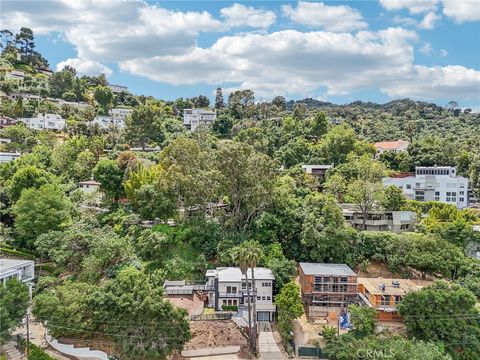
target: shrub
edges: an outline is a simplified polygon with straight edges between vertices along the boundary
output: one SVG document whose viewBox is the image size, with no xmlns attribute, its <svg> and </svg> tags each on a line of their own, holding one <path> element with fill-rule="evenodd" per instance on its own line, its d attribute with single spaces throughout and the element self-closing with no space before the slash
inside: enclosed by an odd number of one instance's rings
<svg viewBox="0 0 480 360">
<path fill-rule="evenodd" d="M 234 305 L 222 305 L 222 310 L 225 311 L 238 311 L 238 306 Z"/>
</svg>

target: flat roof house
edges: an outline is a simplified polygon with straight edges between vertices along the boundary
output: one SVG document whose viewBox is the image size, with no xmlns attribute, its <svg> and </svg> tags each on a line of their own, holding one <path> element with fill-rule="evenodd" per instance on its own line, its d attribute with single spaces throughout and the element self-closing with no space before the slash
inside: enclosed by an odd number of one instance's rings
<svg viewBox="0 0 480 360">
<path fill-rule="evenodd" d="M 0 163 L 7 162 L 14 160 L 20 157 L 21 155 L 21 153 L 15 152 L 0 152 Z"/>
<path fill-rule="evenodd" d="M 196 128 L 201 125 L 207 125 L 213 122 L 216 118 L 216 111 L 200 109 L 184 109 L 183 116 L 183 124 L 188 130 L 195 131 Z"/>
<path fill-rule="evenodd" d="M 247 284 L 246 278 L 239 268 L 233 267 L 220 267 L 206 272 L 207 285 L 214 288 L 208 292 L 208 305 L 220 311 L 223 305 L 231 306 L 238 306 L 239 311 L 245 319 L 248 317 L 248 307 Z M 254 267 L 256 300 L 256 315 L 258 321 L 273 321 L 276 307 L 273 303 L 273 283 L 275 278 L 271 270 L 263 267 Z M 250 288 L 250 295 L 253 296 L 252 275 L 252 269 L 247 269 L 248 279 L 248 285 Z"/>
<path fill-rule="evenodd" d="M 377 319 L 385 321 L 394 320 L 400 320 L 401 318 L 397 310 L 397 306 L 406 294 L 410 292 L 417 291 L 431 284 L 431 281 L 404 279 L 369 278 L 358 278 L 358 289 L 360 299 L 368 306 L 375 308 L 377 311 Z"/>
<path fill-rule="evenodd" d="M 394 211 L 384 210 L 378 207 L 374 209 L 367 214 L 365 223 L 367 231 L 388 231 L 398 233 L 409 231 L 413 231 L 416 223 L 416 213 L 412 211 Z M 342 209 L 342 214 L 346 222 L 356 229 L 359 230 L 364 230 L 363 218 L 363 214 L 357 206 L 353 204 L 344 203 L 339 205 Z"/>
<path fill-rule="evenodd" d="M 24 260 L 12 259 L 0 258 L 0 283 L 1 281 L 4 285 L 8 279 L 14 278 L 28 285 L 31 292 L 35 269 L 33 260 Z"/>
<path fill-rule="evenodd" d="M 321 311 L 328 313 L 333 311 L 338 313 L 342 308 L 357 302 L 357 275 L 347 264 L 315 263 L 299 263 L 298 267 L 299 279 L 302 295 L 302 299 L 306 307 L 308 316 L 313 317 L 315 312 Z"/>
<path fill-rule="evenodd" d="M 415 175 L 400 177 L 390 177 L 382 179 L 384 186 L 394 185 L 399 187 L 403 192 L 405 196 L 409 199 L 420 201 L 435 201 L 455 205 L 458 209 L 462 209 L 468 206 L 469 202 L 469 181 L 467 177 L 457 176 L 456 168 L 449 166 L 435 166 L 431 167 L 415 167 Z"/>
<path fill-rule="evenodd" d="M 381 154 L 385 152 L 399 152 L 406 151 L 409 145 L 409 141 L 400 140 L 396 140 L 398 141 L 390 141 L 378 142 L 374 144 L 374 146 L 377 150 L 376 155 L 377 159 L 380 154 Z"/>
</svg>

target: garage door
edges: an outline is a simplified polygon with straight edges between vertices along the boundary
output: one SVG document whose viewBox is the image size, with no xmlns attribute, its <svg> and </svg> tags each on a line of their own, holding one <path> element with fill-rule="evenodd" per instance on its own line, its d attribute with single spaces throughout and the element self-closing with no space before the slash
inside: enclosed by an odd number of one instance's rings
<svg viewBox="0 0 480 360">
<path fill-rule="evenodd" d="M 257 320 L 260 321 L 267 321 L 271 320 L 269 318 L 269 312 L 257 312 Z"/>
</svg>

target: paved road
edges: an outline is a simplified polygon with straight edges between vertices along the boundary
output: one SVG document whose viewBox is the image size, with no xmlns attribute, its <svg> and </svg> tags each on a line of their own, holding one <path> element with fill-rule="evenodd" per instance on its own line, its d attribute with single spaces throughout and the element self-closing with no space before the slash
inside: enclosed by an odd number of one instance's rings
<svg viewBox="0 0 480 360">
<path fill-rule="evenodd" d="M 284 358 L 275 340 L 272 332 L 267 330 L 268 331 L 260 331 L 258 341 L 260 355 L 260 359 L 267 360 L 283 360 Z"/>
</svg>

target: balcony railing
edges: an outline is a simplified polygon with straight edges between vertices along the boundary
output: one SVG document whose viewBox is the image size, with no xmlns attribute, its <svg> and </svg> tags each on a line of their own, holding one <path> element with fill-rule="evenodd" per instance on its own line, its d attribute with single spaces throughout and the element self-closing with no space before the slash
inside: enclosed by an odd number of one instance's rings
<svg viewBox="0 0 480 360">
<path fill-rule="evenodd" d="M 244 295 L 244 293 L 242 292 L 222 292 L 224 293 L 220 292 L 218 293 L 218 297 L 223 298 L 229 297 L 236 298 L 243 297 Z"/>
</svg>

